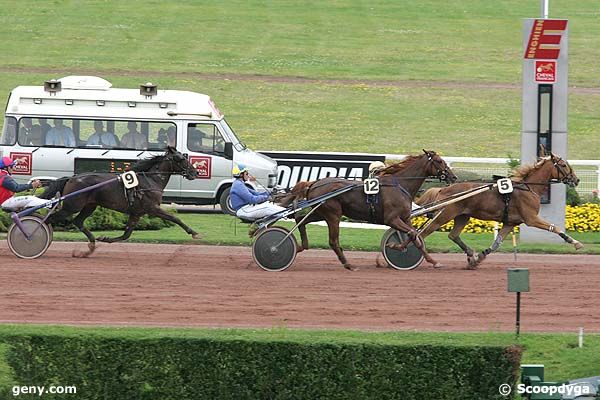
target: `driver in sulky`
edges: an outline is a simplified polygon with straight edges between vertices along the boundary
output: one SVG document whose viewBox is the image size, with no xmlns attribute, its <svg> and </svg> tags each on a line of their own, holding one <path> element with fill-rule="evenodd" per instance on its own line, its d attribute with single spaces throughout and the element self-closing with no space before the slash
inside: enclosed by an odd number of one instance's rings
<svg viewBox="0 0 600 400">
<path fill-rule="evenodd" d="M 236 215 L 240 218 L 247 220 L 256 220 L 269 215 L 285 210 L 285 208 L 277 205 L 272 202 L 268 201 L 270 197 L 271 193 L 267 191 L 256 191 L 247 187 L 245 182 L 252 179 L 248 169 L 243 164 L 233 166 L 232 175 L 236 178 L 232 185 L 230 196 L 232 208 L 236 211 Z"/>
<path fill-rule="evenodd" d="M 20 196 L 14 196 L 15 193 L 37 188 L 43 186 L 39 180 L 35 180 L 30 183 L 24 184 L 18 184 L 11 175 L 13 171 L 13 167 L 24 160 L 20 159 L 14 160 L 9 157 L 2 157 L 0 160 L 0 204 L 3 210 L 13 211 L 25 208 L 42 205 L 48 203 L 48 200 L 42 199 L 32 195 Z"/>
</svg>

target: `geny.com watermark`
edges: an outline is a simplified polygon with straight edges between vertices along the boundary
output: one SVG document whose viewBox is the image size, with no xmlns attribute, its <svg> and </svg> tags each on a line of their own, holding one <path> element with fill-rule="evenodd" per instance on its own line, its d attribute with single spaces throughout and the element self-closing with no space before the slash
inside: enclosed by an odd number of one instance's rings
<svg viewBox="0 0 600 400">
<path fill-rule="evenodd" d="M 591 394 L 592 390 L 590 386 L 586 384 L 563 384 L 556 386 L 531 386 L 523 384 L 518 384 L 516 388 L 516 393 L 521 394 L 539 394 L 556 395 L 554 394 L 566 395 L 570 397 L 577 397 Z M 504 396 L 509 396 L 513 390 L 510 384 L 503 384 L 499 386 L 499 393 Z"/>
<path fill-rule="evenodd" d="M 76 386 L 52 386 L 44 387 L 46 386 L 12 386 L 12 395 L 15 397 L 26 394 L 31 394 L 36 395 L 40 397 L 46 394 L 76 394 L 77 392 Z"/>
</svg>

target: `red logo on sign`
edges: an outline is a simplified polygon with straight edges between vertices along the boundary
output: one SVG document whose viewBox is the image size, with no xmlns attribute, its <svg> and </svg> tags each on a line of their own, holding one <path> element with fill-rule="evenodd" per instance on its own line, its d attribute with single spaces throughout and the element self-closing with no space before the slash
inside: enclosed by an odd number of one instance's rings
<svg viewBox="0 0 600 400">
<path fill-rule="evenodd" d="M 555 20 L 535 19 L 525 52 L 524 58 L 529 59 L 556 59 L 559 57 L 560 49 L 560 42 L 562 37 L 562 33 L 566 30 L 568 20 Z"/>
<path fill-rule="evenodd" d="M 211 179 L 211 157 L 195 156 L 189 157 L 189 162 L 197 169 L 199 174 L 198 179 Z"/>
<path fill-rule="evenodd" d="M 10 158 L 14 160 L 19 159 L 21 160 L 13 168 L 13 174 L 18 175 L 32 175 L 32 153 L 26 153 L 10 152 Z"/>
<path fill-rule="evenodd" d="M 535 60 L 535 82 L 556 82 L 556 71 L 557 65 L 556 61 L 539 61 Z"/>
</svg>

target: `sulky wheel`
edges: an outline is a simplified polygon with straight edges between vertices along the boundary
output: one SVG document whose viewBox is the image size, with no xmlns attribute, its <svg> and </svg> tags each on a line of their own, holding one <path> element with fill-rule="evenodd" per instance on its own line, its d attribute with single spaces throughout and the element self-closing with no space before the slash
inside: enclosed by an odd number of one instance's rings
<svg viewBox="0 0 600 400">
<path fill-rule="evenodd" d="M 390 227 L 385 233 L 382 239 L 381 246 L 383 255 L 388 264 L 393 268 L 400 270 L 410 270 L 418 267 L 424 258 L 419 249 L 415 247 L 414 243 L 410 243 L 405 249 L 401 251 L 386 246 L 389 243 L 397 244 L 401 243 L 408 238 L 407 234 L 398 231 Z"/>
<path fill-rule="evenodd" d="M 290 231 L 280 227 L 270 227 L 258 232 L 253 243 L 252 249 L 254 261 L 263 269 L 267 271 L 282 271 L 291 266 L 296 256 L 297 248 L 296 240 L 293 233 L 286 238 Z"/>
<path fill-rule="evenodd" d="M 9 228 L 7 236 L 8 244 L 11 251 L 18 257 L 26 259 L 34 259 L 43 255 L 50 245 L 53 239 L 53 234 L 52 229 L 38 217 L 34 216 L 27 216 L 20 219 L 25 231 L 31 236 L 28 239 L 17 225 L 13 223 Z"/>
</svg>

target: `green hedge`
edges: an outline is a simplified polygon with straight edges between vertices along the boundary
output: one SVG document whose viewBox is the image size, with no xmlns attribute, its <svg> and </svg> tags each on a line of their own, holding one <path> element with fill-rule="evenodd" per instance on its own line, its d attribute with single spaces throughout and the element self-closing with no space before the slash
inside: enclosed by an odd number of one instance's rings
<svg viewBox="0 0 600 400">
<path fill-rule="evenodd" d="M 98 207 L 91 216 L 86 219 L 85 226 L 92 231 L 115 230 L 124 230 L 128 219 L 128 215 L 115 211 L 100 207 Z M 166 221 L 156 217 L 149 217 L 147 215 L 141 218 L 135 230 L 159 230 L 166 227 L 174 226 L 175 224 L 169 221 Z M 9 213 L 0 212 L 0 232 L 7 232 L 8 228 L 12 223 Z M 77 230 L 69 221 L 61 224 L 53 224 L 54 230 Z M 169 212 L 175 213 L 175 210 L 170 209 Z"/>
<path fill-rule="evenodd" d="M 17 385 L 75 385 L 77 389 L 76 399 L 146 400 L 251 399 L 434 399 L 438 400 L 477 399 L 505 399 L 498 394 L 498 386 L 503 383 L 514 383 L 520 361 L 521 349 L 517 347 L 497 346 L 395 345 L 367 343 L 308 343 L 300 341 L 229 339 L 182 337 L 133 337 L 114 332 L 109 334 L 21 334 L 4 337 L 3 341 L 8 344 L 6 358 L 14 372 L 13 382 Z M 66 398 L 49 394 L 44 399 Z"/>
</svg>

